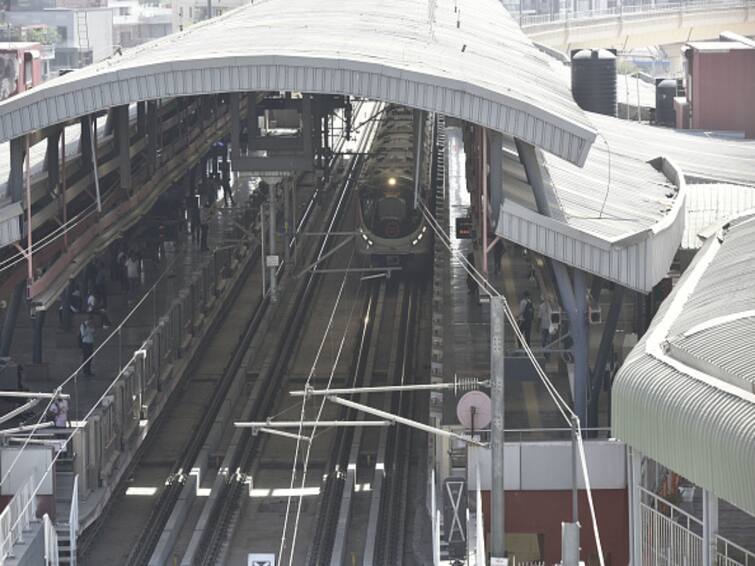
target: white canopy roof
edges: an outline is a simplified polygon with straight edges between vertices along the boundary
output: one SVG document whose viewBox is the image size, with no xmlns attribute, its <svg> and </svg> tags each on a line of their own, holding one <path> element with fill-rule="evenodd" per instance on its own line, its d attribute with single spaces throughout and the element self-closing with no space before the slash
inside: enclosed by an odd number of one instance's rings
<svg viewBox="0 0 755 566">
<path fill-rule="evenodd" d="M 585 114 L 575 104 L 567 86 L 554 73 L 545 56 L 535 48 L 497 0 L 324 0 L 259 0 L 211 20 L 112 57 L 100 63 L 63 76 L 0 103 L 0 142 L 65 120 L 110 107 L 148 99 L 228 92 L 280 90 L 353 95 L 403 104 L 464 119 L 519 138 L 574 163 L 583 164 L 596 134 Z"/>
</svg>

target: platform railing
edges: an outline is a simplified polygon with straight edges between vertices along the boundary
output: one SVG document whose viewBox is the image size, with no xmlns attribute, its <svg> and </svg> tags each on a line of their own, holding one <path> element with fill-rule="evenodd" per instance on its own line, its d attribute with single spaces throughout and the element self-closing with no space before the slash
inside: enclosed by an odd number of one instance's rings
<svg viewBox="0 0 755 566">
<path fill-rule="evenodd" d="M 187 347 L 204 325 L 204 321 L 221 290 L 224 280 L 229 277 L 248 251 L 248 242 L 238 240 L 231 250 L 207 254 L 203 262 L 186 276 L 183 290 L 174 284 L 175 278 L 169 278 L 178 256 L 164 268 L 156 283 L 149 289 L 128 317 L 151 327 L 146 336 L 139 336 L 121 324 L 110 338 L 117 340 L 119 364 L 122 376 L 88 421 L 75 424 L 88 429 L 75 437 L 77 460 L 74 468 L 81 476 L 82 483 L 80 487 L 83 498 L 94 489 L 106 483 L 119 466 L 118 457 L 132 442 L 136 435 L 144 432 L 152 418 L 150 413 L 153 402 L 164 385 L 173 378 L 172 365 L 183 356 Z M 162 313 L 158 313 L 158 295 L 173 297 Z M 84 413 L 89 409 L 77 407 L 76 415 Z M 135 337 L 141 340 L 136 348 L 132 345 Z M 112 351 L 106 353 L 101 350 L 100 355 L 112 355 Z M 240 206 L 237 215 L 243 215 L 244 211 Z"/>
<path fill-rule="evenodd" d="M 642 566 L 691 566 L 703 564 L 703 522 L 695 516 L 645 488 L 640 488 L 641 495 L 640 510 L 642 545 Z M 716 566 L 755 566 L 755 554 L 719 535 L 717 539 L 717 547 Z"/>
<path fill-rule="evenodd" d="M 58 537 L 53 523 L 49 518 L 48 514 L 44 514 L 43 518 L 44 538 L 44 560 L 45 566 L 59 566 L 59 558 Z"/>
<path fill-rule="evenodd" d="M 552 13 L 538 14 L 528 14 L 515 10 L 511 12 L 512 17 L 519 21 L 521 27 L 526 31 L 537 26 L 574 23 L 594 19 L 631 16 L 645 16 L 671 14 L 708 10 L 738 9 L 745 7 L 755 7 L 753 0 L 690 0 L 688 1 L 676 1 L 665 3 L 656 3 L 620 4 L 614 7 L 602 9 L 572 11 L 568 9 Z"/>
<path fill-rule="evenodd" d="M 33 491 L 36 484 L 36 474 L 32 473 L 22 485 L 0 514 L 0 563 L 4 563 L 5 559 L 12 555 L 12 548 L 16 543 L 23 542 L 24 532 L 28 530 L 35 517 L 35 506 L 29 503 L 33 498 Z"/>
<path fill-rule="evenodd" d="M 73 486 L 69 516 L 69 523 L 68 525 L 69 533 L 70 555 L 73 561 L 77 554 L 77 539 L 79 532 L 79 500 L 78 475 L 74 476 Z"/>
</svg>

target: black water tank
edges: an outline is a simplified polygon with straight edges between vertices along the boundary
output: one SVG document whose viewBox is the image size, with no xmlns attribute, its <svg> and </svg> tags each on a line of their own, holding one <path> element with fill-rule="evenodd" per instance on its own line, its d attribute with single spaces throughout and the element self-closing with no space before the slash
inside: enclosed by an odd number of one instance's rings
<svg viewBox="0 0 755 566">
<path fill-rule="evenodd" d="M 657 125 L 674 126 L 675 124 L 674 97 L 677 97 L 677 80 L 668 78 L 666 79 L 656 79 L 656 91 L 655 100 L 656 106 L 655 117 L 655 121 Z"/>
<path fill-rule="evenodd" d="M 571 51 L 572 75 L 572 91 L 574 99 L 581 108 L 585 110 L 612 116 L 616 116 L 617 102 L 616 79 L 616 51 L 604 49 L 585 49 Z"/>
</svg>

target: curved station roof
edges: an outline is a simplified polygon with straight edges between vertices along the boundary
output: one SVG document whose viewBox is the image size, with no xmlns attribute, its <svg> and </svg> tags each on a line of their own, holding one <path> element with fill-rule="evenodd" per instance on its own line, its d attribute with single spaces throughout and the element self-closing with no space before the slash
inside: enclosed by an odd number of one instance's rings
<svg viewBox="0 0 755 566">
<path fill-rule="evenodd" d="M 755 273 L 755 216 L 749 215 L 730 222 L 708 240 L 657 313 L 647 333 L 633 350 L 617 374 L 612 395 L 612 433 L 642 452 L 751 514 L 755 514 L 755 483 L 752 476 L 755 465 L 755 357 L 752 346 L 755 335 L 755 288 L 751 283 Z"/>
<path fill-rule="evenodd" d="M 261 0 L 180 32 L 154 41 L 75 72 L 55 79 L 0 104 L 0 142 L 88 113 L 141 100 L 215 93 L 273 90 L 331 94 L 345 94 L 398 103 L 466 120 L 516 137 L 581 166 L 596 135 L 586 115 L 577 107 L 567 86 L 557 78 L 545 55 L 536 49 L 497 0 L 462 1 L 458 0 L 325 0 L 314 4 L 309 0 Z"/>
</svg>

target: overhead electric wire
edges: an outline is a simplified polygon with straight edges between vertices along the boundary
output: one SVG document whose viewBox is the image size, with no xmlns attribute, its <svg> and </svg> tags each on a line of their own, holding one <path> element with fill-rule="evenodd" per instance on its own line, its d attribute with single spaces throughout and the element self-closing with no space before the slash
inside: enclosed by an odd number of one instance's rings
<svg viewBox="0 0 755 566">
<path fill-rule="evenodd" d="M 590 485 L 585 453 L 582 438 L 582 431 L 579 418 L 559 393 L 538 362 L 519 328 L 514 315 L 506 298 L 490 283 L 482 275 L 460 252 L 454 252 L 450 245 L 450 238 L 424 204 L 420 203 L 423 215 L 451 255 L 459 259 L 462 266 L 469 276 L 488 294 L 502 299 L 504 307 L 504 313 L 523 349 L 567 424 L 571 426 L 571 421 L 566 413 L 572 416 L 575 420 L 577 428 L 577 443 L 585 485 L 599 560 L 601 566 L 605 566 L 602 547 Z"/>
<path fill-rule="evenodd" d="M 302 436 L 304 431 L 303 423 L 305 419 L 305 413 L 307 397 L 303 396 L 301 406 L 299 424 L 291 475 L 289 490 L 278 556 L 282 559 L 285 548 L 288 526 L 288 521 L 292 498 L 292 491 L 296 482 L 296 471 Z M 349 274 L 347 270 L 343 278 L 327 324 L 305 383 L 305 389 L 308 387 L 315 372 L 320 357 L 332 327 Z M 304 464 L 302 484 L 305 481 L 310 450 L 308 447 Z M 293 536 L 295 540 L 298 525 L 295 525 Z M 353 258 L 353 251 L 347 267 L 349 267 Z M 319 411 L 315 422 L 319 421 L 321 411 Z M 292 542 L 291 556 L 293 556 L 293 550 L 295 542 Z M 315 426 L 312 431 L 311 436 L 315 432 L 317 427 Z M 311 448 L 311 441 L 307 444 Z"/>
</svg>

